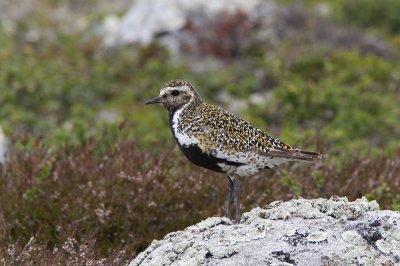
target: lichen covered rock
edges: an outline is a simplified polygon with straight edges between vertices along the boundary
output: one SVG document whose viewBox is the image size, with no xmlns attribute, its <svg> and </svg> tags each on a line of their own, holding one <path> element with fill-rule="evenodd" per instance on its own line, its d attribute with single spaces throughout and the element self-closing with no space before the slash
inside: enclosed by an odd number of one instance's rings
<svg viewBox="0 0 400 266">
<path fill-rule="evenodd" d="M 400 213 L 386 210 L 379 210 L 379 206 L 376 201 L 369 202 L 364 198 L 351 202 L 345 198 L 333 197 L 329 199 L 296 199 L 286 202 L 274 202 L 263 208 L 256 208 L 244 214 L 239 224 L 234 224 L 227 218 L 213 217 L 205 220 L 182 231 L 170 233 L 159 241 L 155 240 L 145 251 L 140 254 L 131 262 L 129 266 L 142 265 L 396 265 L 400 263 Z"/>
</svg>

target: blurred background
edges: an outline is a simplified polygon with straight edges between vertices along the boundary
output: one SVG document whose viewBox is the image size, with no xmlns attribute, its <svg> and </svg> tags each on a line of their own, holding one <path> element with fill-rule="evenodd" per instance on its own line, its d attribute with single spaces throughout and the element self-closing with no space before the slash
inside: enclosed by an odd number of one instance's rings
<svg viewBox="0 0 400 266">
<path fill-rule="evenodd" d="M 362 196 L 377 200 L 382 208 L 400 211 L 400 0 L 346 0 L 317 1 L 313 0 L 221 0 L 217 1 L 107 0 L 0 0 L 0 264 L 121 264 L 133 258 L 155 239 L 162 238 L 166 233 L 184 228 L 210 216 L 222 215 L 227 187 L 225 176 L 192 166 L 176 148 L 168 126 L 167 112 L 160 107 L 144 105 L 145 100 L 156 96 L 164 82 L 173 79 L 189 80 L 208 102 L 220 105 L 239 115 L 283 141 L 303 149 L 316 150 L 325 154 L 325 162 L 315 165 L 290 164 L 275 171 L 267 171 L 241 181 L 243 189 L 242 206 L 247 211 L 256 206 L 263 206 L 275 200 L 285 200 L 296 197 L 315 197 L 346 196 L 353 200 Z"/>
</svg>

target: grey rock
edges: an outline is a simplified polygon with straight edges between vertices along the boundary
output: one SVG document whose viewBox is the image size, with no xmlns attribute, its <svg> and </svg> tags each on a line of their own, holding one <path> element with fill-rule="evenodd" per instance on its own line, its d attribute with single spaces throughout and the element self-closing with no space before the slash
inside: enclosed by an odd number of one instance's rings
<svg viewBox="0 0 400 266">
<path fill-rule="evenodd" d="M 182 0 L 136 0 L 128 11 L 119 22 L 114 20 L 112 30 L 105 30 L 103 36 L 105 46 L 110 47 L 129 44 L 138 44 L 145 45 L 156 39 L 169 49 L 176 61 L 181 57 L 191 62 L 194 71 L 198 71 L 209 68 L 210 58 L 217 59 L 223 62 L 238 60 L 256 46 L 264 49 L 267 57 L 272 57 L 282 49 L 282 43 L 291 43 L 299 53 L 287 55 L 289 61 L 303 54 L 305 49 L 313 43 L 335 49 L 346 49 L 359 48 L 362 53 L 372 53 L 381 56 L 390 56 L 393 49 L 378 36 L 372 37 L 362 31 L 330 22 L 328 18 L 317 15 L 329 12 L 329 5 L 322 5 L 313 13 L 297 5 L 289 6 L 280 5 L 271 0 L 221 0 L 217 1 L 195 0 L 190 1 Z M 210 63 L 217 68 L 218 64 Z"/>
<path fill-rule="evenodd" d="M 120 29 L 116 32 L 114 36 L 107 36 L 105 45 L 112 45 L 134 43 L 147 44 L 152 41 L 154 37 L 161 34 L 175 32 L 183 28 L 191 15 L 194 13 L 200 13 L 215 14 L 222 11 L 226 11 L 230 12 L 238 9 L 245 10 L 253 10 L 262 0 L 221 0 L 217 1 L 195 0 L 190 1 L 182 0 L 171 0 L 167 1 L 161 0 L 136 0 L 123 18 L 120 24 Z"/>
<path fill-rule="evenodd" d="M 262 208 L 256 208 L 244 214 L 239 224 L 233 224 L 229 219 L 222 217 L 211 217 L 182 231 L 174 232 L 167 235 L 160 241 L 154 240 L 150 246 L 136 257 L 129 265 L 133 266 L 140 265 L 400 265 L 400 212 L 385 210 L 379 210 L 379 204 L 375 201 L 368 202 L 364 197 L 351 202 L 345 197 L 333 197 L 329 199 L 294 199 L 287 202 L 276 201 Z"/>
</svg>

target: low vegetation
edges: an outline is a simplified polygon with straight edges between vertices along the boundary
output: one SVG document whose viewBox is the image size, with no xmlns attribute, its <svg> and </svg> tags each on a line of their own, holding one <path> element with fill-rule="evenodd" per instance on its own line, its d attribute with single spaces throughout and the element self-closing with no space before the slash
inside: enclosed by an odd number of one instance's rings
<svg viewBox="0 0 400 266">
<path fill-rule="evenodd" d="M 133 257 L 147 246 L 154 238 L 159 239 L 169 232 L 181 229 L 208 217 L 223 214 L 227 185 L 225 176 L 191 165 L 176 148 L 155 153 L 148 149 L 142 149 L 133 141 L 118 141 L 105 135 L 99 139 L 90 139 L 83 144 L 51 150 L 44 139 L 31 140 L 16 138 L 15 146 L 20 147 L 11 154 L 11 163 L 1 169 L 3 173 L 0 183 L 0 200 L 3 204 L 0 219 L 0 254 L 6 264 L 18 263 L 24 265 L 32 261 L 41 261 L 48 265 L 72 263 L 119 263 Z M 333 195 L 347 196 L 351 201 L 366 194 L 369 199 L 376 199 L 384 209 L 400 209 L 400 183 L 398 177 L 400 169 L 400 149 L 391 156 L 382 155 L 361 157 L 351 156 L 339 166 L 334 156 L 328 156 L 323 163 L 302 165 L 290 164 L 280 170 L 263 172 L 251 178 L 242 179 L 242 204 L 246 212 L 255 206 L 263 206 L 275 200 L 285 200 L 301 196 L 306 198 L 329 197 Z M 326 147 L 321 144 L 320 149 L 325 151 Z"/>
</svg>

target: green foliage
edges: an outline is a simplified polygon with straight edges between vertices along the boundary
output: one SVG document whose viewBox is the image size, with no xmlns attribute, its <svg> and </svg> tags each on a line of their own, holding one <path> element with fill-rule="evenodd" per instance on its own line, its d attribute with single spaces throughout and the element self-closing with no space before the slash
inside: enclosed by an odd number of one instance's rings
<svg viewBox="0 0 400 266">
<path fill-rule="evenodd" d="M 385 0 L 381 1 L 367 0 L 353 0 L 351 1 L 343 1 L 342 10 L 341 10 L 343 18 L 346 21 L 362 27 L 371 27 L 376 29 L 378 28 L 382 29 L 383 28 L 390 32 L 395 33 L 400 33 L 400 19 L 399 15 L 400 11 L 400 2 L 396 0 Z"/>
<path fill-rule="evenodd" d="M 400 18 L 398 15 L 400 12 L 400 2 L 396 0 L 383 0 L 379 1 L 371 0 L 331 0 L 327 1 L 313 0 L 302 0 L 301 4 L 313 11 L 318 10 L 318 7 L 325 6 L 324 9 L 328 9 L 329 15 L 338 22 L 359 27 L 368 28 L 380 31 L 385 31 L 390 34 L 396 34 L 400 33 Z M 295 0 L 276 0 L 276 2 L 287 5 L 299 4 L 299 1 Z"/>
<path fill-rule="evenodd" d="M 165 52 L 161 47 L 155 45 L 136 51 L 129 48 L 122 48 L 111 55 L 99 54 L 99 46 L 97 42 L 85 42 L 81 39 L 77 42 L 83 36 L 58 36 L 64 41 L 55 43 L 46 43 L 39 47 L 28 44 L 21 46 L 13 39 L 1 34 L 0 38 L 8 38 L 2 41 L 0 59 L 4 64 L 0 72 L 0 119 L 8 134 L 17 128 L 31 134 L 46 134 L 52 143 L 57 145 L 63 143 L 77 144 L 99 133 L 106 123 L 98 116 L 101 111 L 113 108 L 124 118 L 114 121 L 118 123 L 124 120 L 143 123 L 143 127 L 138 129 L 136 133 L 141 133 L 150 129 L 142 128 L 150 124 L 148 119 L 153 119 L 152 128 L 157 133 L 157 124 L 163 133 L 164 124 L 159 121 L 160 109 L 152 109 L 153 116 L 147 119 L 141 115 L 146 115 L 143 104 L 144 100 L 158 94 L 158 89 L 165 80 L 181 75 L 182 69 L 167 64 L 159 64 L 167 59 Z M 149 136 L 148 140 L 153 140 L 166 134 L 167 128 L 163 134 L 156 134 Z"/>
<path fill-rule="evenodd" d="M 324 137 L 335 142 L 335 146 L 339 148 L 354 144 L 359 150 L 367 142 L 379 147 L 394 146 L 398 143 L 397 139 L 400 135 L 400 126 L 396 121 L 400 114 L 398 89 L 400 70 L 397 64 L 375 56 L 364 56 L 356 51 L 340 51 L 321 55 L 304 56 L 294 63 L 284 76 L 284 81 L 275 89 L 266 109 L 266 117 L 281 113 L 282 120 L 278 121 L 284 129 L 293 132 L 293 136 L 284 135 L 290 139 L 295 138 L 299 141 L 309 137 L 306 128 L 319 128 Z M 300 132 L 304 132 L 305 136 L 301 136 Z"/>
<path fill-rule="evenodd" d="M 268 61 L 250 57 L 246 59 L 246 65 L 234 63 L 219 72 L 208 73 L 203 77 L 197 77 L 184 66 L 172 65 L 165 50 L 156 44 L 134 50 L 128 47 L 115 50 L 110 53 L 101 52 L 97 41 L 86 41 L 80 36 L 58 36 L 64 41 L 36 46 L 29 44 L 18 45 L 16 40 L 2 35 L 2 52 L 0 56 L 4 66 L 0 72 L 0 119 L 8 134 L 16 128 L 35 135 L 46 135 L 51 143 L 57 146 L 65 143 L 76 145 L 100 134 L 103 129 L 125 121 L 133 125 L 127 138 L 138 139 L 145 146 L 152 142 L 161 140 L 172 143 L 165 113 L 161 108 L 144 106 L 143 102 L 157 94 L 160 86 L 167 80 L 175 78 L 187 78 L 196 84 L 203 95 L 211 98 L 222 89 L 238 97 L 246 99 L 253 93 L 267 89 L 272 92 L 264 105 L 251 107 L 244 115 L 261 127 L 277 128 L 288 142 L 299 143 L 310 137 L 310 129 L 317 129 L 329 140 L 336 143 L 336 147 L 351 146 L 361 150 L 367 141 L 378 147 L 396 147 L 396 136 L 400 136 L 400 125 L 396 122 L 400 112 L 398 90 L 400 79 L 399 63 L 371 55 L 365 56 L 356 51 L 339 51 L 319 50 L 306 54 L 289 64 L 278 58 Z M 112 115 L 110 121 L 102 116 Z"/>
</svg>

